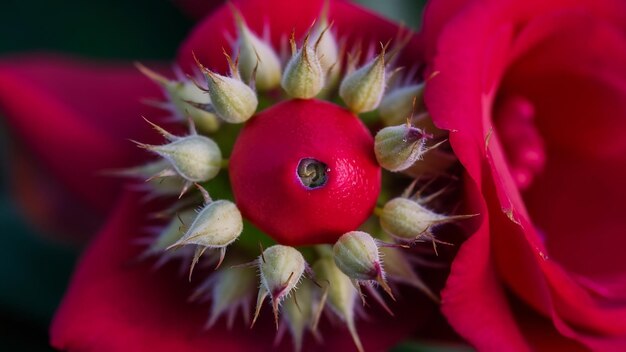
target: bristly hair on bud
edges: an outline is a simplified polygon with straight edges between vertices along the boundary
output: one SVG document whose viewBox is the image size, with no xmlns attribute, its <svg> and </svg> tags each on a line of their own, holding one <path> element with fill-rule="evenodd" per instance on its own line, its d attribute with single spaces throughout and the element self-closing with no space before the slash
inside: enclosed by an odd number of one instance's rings
<svg viewBox="0 0 626 352">
<path fill-rule="evenodd" d="M 163 170 L 171 168 L 170 162 L 164 159 L 157 159 L 159 160 L 149 162 L 145 164 L 129 168 L 123 169 L 105 170 L 100 173 L 105 176 L 124 177 L 144 180 L 148 179 L 149 181 L 143 183 L 130 186 L 133 189 L 143 192 L 148 192 L 144 198 L 145 201 L 164 196 L 178 195 L 186 182 L 182 177 L 176 176 L 159 179 L 152 177 L 164 171 Z"/>
<path fill-rule="evenodd" d="M 205 76 L 208 88 L 199 87 L 209 94 L 211 101 L 211 106 L 207 107 L 214 111 L 220 118 L 229 123 L 243 123 L 253 116 L 258 106 L 258 99 L 255 91 L 249 86 L 241 80 L 235 63 L 233 63 L 228 55 L 224 53 L 231 69 L 231 76 L 229 77 L 218 74 L 203 66 L 194 55 L 194 58 L 200 70 Z M 250 85 L 254 85 L 253 81 Z"/>
<path fill-rule="evenodd" d="M 198 185 L 197 186 L 202 193 L 205 201 L 205 205 L 199 212 L 197 216 L 185 234 L 176 242 L 168 247 L 167 250 L 188 245 L 193 245 L 197 246 L 190 270 L 189 275 L 190 281 L 194 267 L 206 250 L 210 248 L 220 250 L 220 257 L 216 268 L 220 266 L 224 258 L 227 246 L 234 242 L 239 236 L 243 230 L 243 219 L 241 214 L 236 205 L 232 202 L 225 200 L 221 200 L 213 201 L 208 194 L 205 189 Z"/>
<path fill-rule="evenodd" d="M 352 280 L 339 269 L 331 257 L 324 256 L 314 264 L 313 269 L 316 278 L 326 291 L 326 303 L 331 309 L 344 323 L 348 329 L 352 337 L 354 343 L 359 352 L 363 352 L 364 350 L 355 325 L 355 311 L 358 292 L 354 286 Z"/>
<path fill-rule="evenodd" d="M 425 85 L 423 84 L 414 84 L 394 89 L 384 96 L 378 108 L 379 115 L 386 126 L 390 126 L 402 124 L 406 118 L 415 112 L 423 110 L 423 95 Z"/>
<path fill-rule="evenodd" d="M 174 252 L 166 252 L 166 248 L 176 242 L 184 232 L 185 226 L 193 220 L 196 214 L 193 210 L 188 210 L 180 213 L 173 217 L 168 224 L 163 227 L 150 228 L 155 235 L 154 237 L 142 239 L 141 242 L 148 242 L 148 247 L 140 254 L 139 259 L 142 260 L 153 257 L 158 258 L 155 264 L 156 269 L 175 259 L 182 259 L 181 270 L 182 274 L 190 262 L 193 255 L 193 251 L 182 250 Z"/>
<path fill-rule="evenodd" d="M 317 289 L 310 280 L 303 280 L 297 291 L 294 291 L 291 298 L 287 298 L 282 305 L 281 313 L 284 317 L 280 326 L 276 342 L 278 342 L 286 327 L 291 333 L 295 352 L 302 351 L 302 344 L 305 331 L 310 331 L 319 341 L 320 337 L 315 329 L 316 308 L 321 309 L 319 306 L 322 302 L 317 300 L 315 296 Z"/>
<path fill-rule="evenodd" d="M 266 91 L 276 88 L 280 85 L 281 77 L 281 63 L 279 58 L 272 46 L 268 41 L 263 40 L 253 33 L 247 25 L 242 15 L 236 7 L 229 2 L 229 5 L 235 19 L 238 35 L 237 47 L 239 52 L 237 58 L 239 70 L 243 79 L 248 82 L 254 81 L 257 89 L 260 91 Z"/>
<path fill-rule="evenodd" d="M 401 252 L 400 249 L 388 246 L 381 246 L 380 250 L 385 259 L 385 268 L 387 275 L 387 279 L 392 282 L 403 283 L 411 286 L 421 291 L 435 303 L 440 303 L 440 299 L 424 282 L 412 267 L 411 263 L 408 260 Z"/>
<path fill-rule="evenodd" d="M 315 50 L 321 66 L 325 73 L 327 80 L 327 85 L 335 82 L 339 75 L 341 67 L 340 52 L 336 39 L 331 29 L 333 24 L 328 22 L 328 12 L 329 2 L 325 0 L 319 19 L 314 26 L 311 37 L 315 43 Z"/>
<path fill-rule="evenodd" d="M 340 85 L 339 94 L 350 110 L 356 113 L 362 113 L 372 111 L 378 107 L 384 94 L 386 84 L 385 61 L 385 52 L 387 45 L 381 45 L 381 51 L 378 56 L 358 69 L 348 74 L 342 81 Z"/>
<path fill-rule="evenodd" d="M 395 198 L 387 202 L 382 209 L 376 212 L 380 218 L 380 224 L 384 231 L 398 240 L 408 242 L 418 242 L 431 241 L 436 254 L 437 252 L 436 243 L 453 245 L 436 239 L 432 231 L 436 226 L 477 216 L 479 214 L 463 215 L 449 215 L 439 214 L 427 208 L 426 204 L 440 195 L 445 189 L 442 190 L 425 197 L 420 197 L 422 191 L 418 191 L 411 198 L 410 195 L 416 182 L 413 182 L 409 188 L 404 192 L 403 196 Z"/>
<path fill-rule="evenodd" d="M 269 294 L 274 314 L 276 329 L 278 329 L 278 317 L 280 304 L 298 284 L 306 269 L 306 261 L 300 252 L 296 249 L 292 247 L 281 245 L 274 245 L 264 250 L 256 261 L 258 268 L 261 283 L 257 299 L 257 304 L 252 324 L 256 323 L 262 304 Z"/>
<path fill-rule="evenodd" d="M 291 97 L 303 99 L 309 99 L 314 97 L 323 89 L 325 82 L 325 74 L 317 54 L 317 47 L 321 41 L 318 39 L 313 48 L 309 43 L 309 39 L 311 34 L 311 29 L 305 36 L 303 47 L 297 50 L 295 39 L 295 33 L 292 32 L 290 40 L 292 51 L 292 56 L 285 69 L 282 81 L 282 87 Z M 320 39 L 324 36 L 322 32 Z"/>
<path fill-rule="evenodd" d="M 194 292 L 190 298 L 190 301 L 204 302 L 211 301 L 211 308 L 209 317 L 205 326 L 206 329 L 211 328 L 218 320 L 222 315 L 226 316 L 227 326 L 230 330 L 233 327 L 236 313 L 240 309 L 246 323 L 249 324 L 250 305 L 253 298 L 257 282 L 255 273 L 251 270 L 229 267 L 227 262 L 224 267 L 209 276 Z"/>
<path fill-rule="evenodd" d="M 219 120 L 215 114 L 202 108 L 211 104 L 209 95 L 199 89 L 193 81 L 184 77 L 180 74 L 178 80 L 171 80 L 139 63 L 135 63 L 136 67 L 146 76 L 163 88 L 164 94 L 167 98 L 167 102 L 148 100 L 144 103 L 171 112 L 173 120 L 180 121 L 186 121 L 188 117 L 193 120 L 197 128 L 201 131 L 212 133 L 218 130 L 219 126 Z"/>
<path fill-rule="evenodd" d="M 395 299 L 385 279 L 385 274 L 379 252 L 378 245 L 372 236 L 365 232 L 359 231 L 351 231 L 341 236 L 337 241 L 333 247 L 333 257 L 336 265 L 342 272 L 355 281 L 356 288 L 361 282 L 370 283 L 378 283 L 392 299 Z"/>
<path fill-rule="evenodd" d="M 219 147 L 214 141 L 207 137 L 198 135 L 192 121 L 190 121 L 190 135 L 182 137 L 173 135 L 157 125 L 143 118 L 170 143 L 162 145 L 153 145 L 145 144 L 134 141 L 139 147 L 152 151 L 168 161 L 171 167 L 164 169 L 147 180 L 149 181 L 155 178 L 179 176 L 186 180 L 186 182 L 180 195 L 182 197 L 191 184 L 198 182 L 205 182 L 215 177 L 219 172 L 222 166 L 222 155 Z"/>
</svg>

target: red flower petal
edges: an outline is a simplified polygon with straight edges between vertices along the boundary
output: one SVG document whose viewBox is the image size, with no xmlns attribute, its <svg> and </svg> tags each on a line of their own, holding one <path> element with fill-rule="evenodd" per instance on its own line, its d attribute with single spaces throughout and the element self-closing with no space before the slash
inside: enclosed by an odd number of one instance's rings
<svg viewBox="0 0 626 352">
<path fill-rule="evenodd" d="M 249 27 L 258 34 L 262 34 L 267 25 L 274 48 L 278 50 L 285 44 L 288 37 L 295 28 L 296 38 L 303 36 L 308 30 L 313 22 L 320 14 L 325 0 L 314 0 L 301 2 L 286 0 L 262 1 L 239 1 L 231 2 L 240 10 Z M 192 51 L 196 54 L 202 64 L 217 71 L 226 72 L 227 64 L 222 52 L 222 48 L 230 49 L 230 43 L 226 40 L 228 36 L 236 38 L 235 24 L 231 11 L 227 6 L 223 6 L 201 22 L 192 32 L 179 50 L 179 62 L 184 69 L 189 70 L 197 66 L 192 57 Z M 390 40 L 396 39 L 399 33 L 399 27 L 395 24 L 380 17 L 364 9 L 343 1 L 330 1 L 329 14 L 329 21 L 333 23 L 333 31 L 339 34 L 338 39 L 345 38 L 349 49 L 359 43 L 385 43 Z M 401 62 L 413 65 L 418 61 L 420 53 L 416 37 L 402 53 Z"/>
<path fill-rule="evenodd" d="M 550 318 L 559 333 L 597 350 L 623 349 L 626 330 L 626 291 L 621 283 L 626 269 L 618 249 L 622 247 L 624 222 L 619 214 L 626 191 L 619 180 L 624 179 L 625 145 L 619 131 L 625 130 L 626 60 L 626 39 L 624 35 L 625 4 L 618 1 L 542 1 L 485 3 L 470 1 L 455 10 L 444 3 L 434 3 L 429 7 L 434 19 L 425 21 L 425 41 L 431 63 L 430 70 L 440 72 L 427 86 L 426 101 L 435 122 L 441 127 L 452 130 L 450 143 L 485 197 L 490 227 L 490 241 L 472 240 L 475 246 L 491 246 L 498 280 L 503 280 L 531 306 Z M 507 163 L 497 131 L 491 137 L 493 100 L 521 94 L 534 104 L 537 127 L 546 144 L 548 159 L 547 167 L 523 198 L 507 169 Z M 444 310 L 455 327 L 479 347 L 492 341 L 489 335 L 476 333 L 466 328 L 472 322 L 462 310 L 455 310 L 444 303 Z M 460 284 L 453 272 L 446 291 L 453 291 Z M 532 333 L 521 320 L 517 322 L 527 335 Z"/>
<path fill-rule="evenodd" d="M 52 345 L 62 350 L 117 351 L 205 351 L 209 350 L 230 351 L 267 351 L 282 350 L 289 351 L 293 348 L 287 336 L 277 349 L 272 347 L 275 332 L 270 311 L 264 311 L 255 328 L 250 329 L 239 319 L 234 330 L 230 331 L 219 323 L 208 331 L 203 331 L 202 327 L 208 316 L 208 306 L 188 303 L 187 299 L 193 286 L 176 272 L 176 264 L 154 271 L 150 262 L 137 263 L 136 259 L 142 248 L 132 243 L 140 237 L 150 211 L 139 201 L 140 195 L 129 193 L 121 199 L 108 223 L 84 255 L 73 278 L 70 288 L 54 320 L 51 332 Z M 418 326 L 427 322 L 429 316 L 434 313 L 434 306 L 427 303 L 425 298 L 412 298 L 401 307 L 399 302 L 395 307 L 398 314 L 394 319 L 377 309 L 367 322 L 363 321 L 357 325 L 365 347 L 371 351 L 385 350 L 406 336 Z M 324 339 L 323 349 L 332 351 L 349 350 L 355 349 L 348 333 L 343 327 L 321 326 Z M 309 335 L 305 350 L 319 350 L 322 346 L 313 342 Z"/>
<path fill-rule="evenodd" d="M 442 311 L 456 331 L 481 351 L 491 351 L 502 350 L 502 346 L 507 346 L 507 350 L 522 351 L 530 351 L 530 347 L 515 324 L 513 314 L 508 304 L 504 289 L 498 280 L 494 265 L 494 260 L 489 249 L 489 224 L 485 215 L 484 220 L 480 227 L 462 246 L 454 260 L 450 275 L 442 295 Z M 486 208 L 484 204 L 478 206 L 482 214 L 486 213 Z M 479 194 L 475 194 L 469 199 L 480 199 Z M 472 188 L 470 181 L 466 183 L 468 188 Z"/>
<path fill-rule="evenodd" d="M 19 142 L 20 151 L 25 155 L 19 158 L 35 164 L 22 166 L 19 182 L 29 182 L 29 185 L 19 185 L 20 189 L 40 190 L 27 196 L 30 206 L 39 205 L 43 212 L 58 212 L 58 208 L 70 204 L 69 208 L 83 209 L 85 214 L 91 214 L 101 218 L 112 206 L 121 187 L 121 179 L 98 175 L 104 170 L 131 165 L 145 158 L 145 154 L 128 142 L 128 138 L 143 138 L 147 134 L 154 137 L 140 115 L 152 118 L 163 114 L 140 103 L 140 98 L 161 96 L 158 88 L 130 65 L 103 65 L 44 54 L 10 58 L 0 61 L 0 109 L 8 123 L 10 130 Z M 72 214 L 68 211 L 62 214 L 66 220 L 76 217 L 80 217 L 80 213 Z M 83 232 L 87 228 L 79 227 Z"/>
</svg>

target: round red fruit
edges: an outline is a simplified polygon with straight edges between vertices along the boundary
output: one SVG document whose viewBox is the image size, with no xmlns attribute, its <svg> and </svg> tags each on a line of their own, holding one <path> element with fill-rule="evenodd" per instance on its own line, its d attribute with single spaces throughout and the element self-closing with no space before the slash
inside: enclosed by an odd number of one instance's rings
<svg viewBox="0 0 626 352">
<path fill-rule="evenodd" d="M 281 244 L 296 246 L 335 242 L 342 234 L 357 229 L 371 214 L 380 191 L 381 181 L 381 170 L 375 159 L 373 137 L 363 123 L 352 113 L 334 104 L 316 100 L 290 100 L 272 107 L 260 113 L 245 125 L 237 139 L 230 160 L 229 168 L 230 178 L 236 202 L 245 217 Z"/>
</svg>

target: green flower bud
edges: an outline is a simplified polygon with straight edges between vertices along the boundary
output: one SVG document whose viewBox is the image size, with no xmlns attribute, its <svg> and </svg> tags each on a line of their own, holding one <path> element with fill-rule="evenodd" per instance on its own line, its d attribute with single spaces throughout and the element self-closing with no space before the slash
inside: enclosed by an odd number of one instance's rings
<svg viewBox="0 0 626 352">
<path fill-rule="evenodd" d="M 317 55 L 316 50 L 308 45 L 309 33 L 305 38 L 303 46 L 300 50 L 296 50 L 295 44 L 295 40 L 292 33 L 291 41 L 293 54 L 285 69 L 284 75 L 282 81 L 282 87 L 291 97 L 305 99 L 309 99 L 314 97 L 321 91 L 324 86 L 325 80 L 325 73 L 321 65 Z"/>
<path fill-rule="evenodd" d="M 256 111 L 258 104 L 257 96 L 253 89 L 237 78 L 223 76 L 205 69 L 203 70 L 207 79 L 208 89 L 213 108 L 219 117 L 229 123 L 243 123 L 253 116 Z"/>
<path fill-rule="evenodd" d="M 361 113 L 371 111 L 377 108 L 380 103 L 384 93 L 386 84 L 385 61 L 385 50 L 384 46 L 382 52 L 375 58 L 360 68 L 348 74 L 342 81 L 340 85 L 339 94 L 350 110 L 356 113 Z"/>
<path fill-rule="evenodd" d="M 235 241 L 239 236 L 243 229 L 243 220 L 240 212 L 234 203 L 226 200 L 216 200 L 208 203 L 199 213 L 185 234 L 176 242 L 166 249 L 170 249 L 188 245 L 193 245 L 197 246 L 196 253 L 193 260 L 189 276 L 190 280 L 195 265 L 206 250 L 212 248 L 220 250 L 220 257 L 217 266 L 219 267 L 225 256 L 226 247 Z"/>
<path fill-rule="evenodd" d="M 214 141 L 206 137 L 198 135 L 191 135 L 184 137 L 174 137 L 171 143 L 163 145 L 150 145 L 140 144 L 140 146 L 158 154 L 169 162 L 177 174 L 190 182 L 205 182 L 215 177 L 219 172 L 221 168 L 222 157 L 220 149 Z M 163 174 L 160 176 L 169 176 Z"/>
<path fill-rule="evenodd" d="M 292 247 L 280 245 L 275 245 L 266 249 L 257 260 L 261 281 L 261 285 L 257 302 L 257 307 L 253 323 L 256 319 L 261 306 L 265 298 L 269 295 L 272 304 L 276 325 L 278 329 L 278 309 L 281 302 L 296 287 L 302 276 L 306 267 L 306 261 L 300 252 Z"/>
<path fill-rule="evenodd" d="M 387 170 L 395 172 L 404 170 L 410 167 L 424 155 L 428 150 L 426 147 L 426 140 L 431 137 L 421 130 L 404 124 L 404 125 L 385 127 L 378 132 L 375 138 L 375 154 L 379 164 Z"/>
<path fill-rule="evenodd" d="M 424 84 L 416 84 L 399 88 L 393 90 L 383 98 L 378 109 L 379 114 L 386 126 L 391 126 L 401 124 L 406 121 L 407 117 L 412 115 L 414 111 L 414 107 L 417 110 L 421 109 L 423 104 L 422 102 L 423 98 Z M 416 102 L 416 107 L 412 106 L 414 101 Z"/>
<path fill-rule="evenodd" d="M 416 201 L 406 198 L 399 197 L 387 202 L 383 208 L 380 215 L 380 223 L 382 228 L 389 234 L 397 238 L 407 240 L 414 240 L 430 232 L 432 226 L 445 222 L 446 216 L 438 214 L 428 209 Z"/>
<path fill-rule="evenodd" d="M 278 87 L 281 79 L 281 63 L 279 58 L 271 44 L 259 38 L 250 30 L 245 21 L 237 9 L 231 6 L 235 18 L 238 31 L 238 46 L 239 50 L 238 63 L 238 68 L 243 79 L 248 82 L 255 80 L 256 88 L 261 91 L 270 90 Z"/>
<path fill-rule="evenodd" d="M 337 241 L 333 247 L 334 261 L 338 268 L 349 277 L 358 281 L 373 281 L 378 282 L 389 295 L 393 298 L 391 291 L 385 280 L 385 274 L 379 254 L 378 246 L 372 236 L 362 231 L 351 231 L 341 236 Z"/>
</svg>

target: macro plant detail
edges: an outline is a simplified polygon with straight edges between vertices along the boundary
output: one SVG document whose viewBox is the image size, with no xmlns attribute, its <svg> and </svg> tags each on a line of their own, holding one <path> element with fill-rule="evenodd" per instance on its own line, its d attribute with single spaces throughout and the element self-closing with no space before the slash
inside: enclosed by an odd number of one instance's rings
<svg viewBox="0 0 626 352">
<path fill-rule="evenodd" d="M 0 57 L 0 112 L 8 130 L 9 190 L 32 224 L 52 239 L 85 244 L 70 283 L 47 334 L 27 322 L 61 282 L 49 275 L 66 256 L 57 261 L 10 230 L 2 243 L 11 279 L 2 297 L 3 307 L 20 309 L 0 319 L 31 342 L 36 336 L 63 351 L 311 351 L 456 350 L 466 345 L 479 351 L 626 351 L 624 230 L 626 98 L 626 3 L 622 0 L 498 0 L 428 1 L 416 34 L 348 0 L 234 0 L 228 1 L 166 0 L 116 9 L 127 15 L 133 6 L 141 12 L 128 38 L 117 42 L 123 21 L 92 29 L 72 1 L 54 6 L 56 16 L 81 14 L 80 26 L 60 20 L 40 26 L 30 4 L 5 2 L 0 7 L 23 7 L 24 31 L 0 46 L 22 45 L 20 37 L 44 26 L 51 33 L 65 25 L 116 58 L 119 47 L 134 47 L 141 63 L 99 61 L 76 47 L 90 59 L 35 53 Z M 184 36 L 168 23 L 174 3 L 210 7 L 190 10 L 199 22 Z M 403 13 L 417 20 L 422 2 L 410 2 L 412 10 Z M 150 61 L 151 49 L 158 49 L 169 63 Z M 10 293 L 19 293 L 16 303 L 3 304 Z M 375 2 L 386 8 L 399 8 L 396 2 Z M 151 18 L 160 5 L 166 13 Z"/>
<path fill-rule="evenodd" d="M 212 301 L 207 328 L 226 315 L 230 327 L 236 323 L 236 311 L 242 310 L 244 320 L 254 327 L 265 301 L 269 299 L 279 337 L 289 330 L 295 350 L 301 350 L 306 330 L 317 340 L 324 339 L 317 327 L 323 313 L 346 326 L 358 350 L 364 350 L 355 323 L 366 311 L 370 300 L 393 316 L 385 298 L 395 300 L 394 291 L 401 284 L 416 288 L 436 303 L 440 298 L 422 281 L 412 265 L 422 243 L 432 243 L 436 255 L 436 244 L 453 245 L 436 238 L 437 227 L 474 215 L 447 215 L 458 205 L 442 199 L 455 183 L 453 161 L 421 166 L 422 159 L 433 149 L 454 160 L 445 148 L 446 133 L 434 127 L 421 101 L 426 82 L 419 83 L 413 67 L 401 68 L 396 61 L 412 34 L 400 32 L 386 43 L 374 42 L 347 49 L 345 39 L 336 36 L 325 7 L 306 33 L 285 33 L 291 52 L 289 56 L 247 26 L 245 18 L 234 5 L 230 5 L 237 31 L 231 48 L 223 50 L 228 76 L 209 69 L 192 53 L 196 65 L 190 75 L 170 79 L 139 63 L 137 68 L 162 88 L 167 101 L 148 103 L 169 110 L 174 121 L 188 121 L 189 135 L 177 136 L 149 122 L 169 143 L 162 145 L 136 144 L 162 158 L 121 173 L 145 178 L 148 169 L 155 172 L 147 178 L 159 194 L 170 192 L 180 198 L 158 215 L 173 219 L 148 244 L 142 258 L 163 263 L 175 259 L 189 267 L 189 282 L 200 276 L 206 277 L 193 294 L 193 301 Z M 231 191 L 219 191 L 229 199 L 213 199 L 211 183 L 226 179 Z M 193 214 L 197 198 L 196 189 L 205 204 Z M 160 181 L 183 185 L 165 191 Z M 438 203 L 438 211 L 424 207 L 433 200 Z M 249 308 L 252 302 L 257 303 L 251 320 Z M 230 149 L 230 156 L 225 159 L 223 149 Z M 418 184 L 421 189 L 411 195 Z"/>
</svg>

